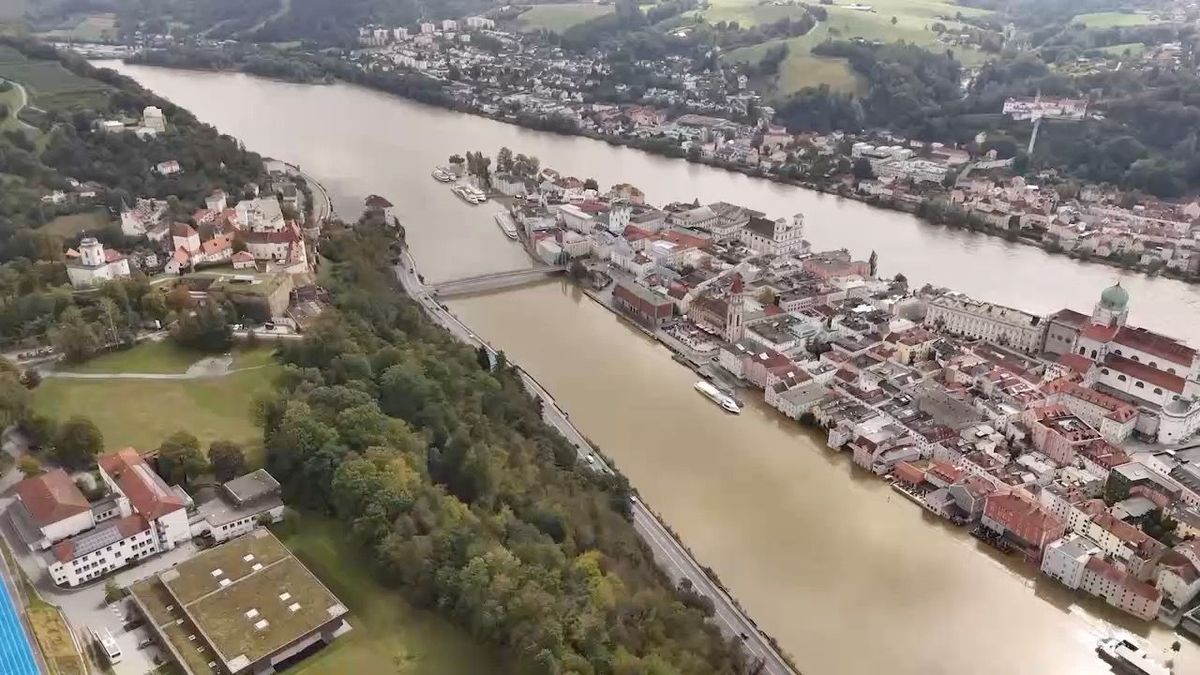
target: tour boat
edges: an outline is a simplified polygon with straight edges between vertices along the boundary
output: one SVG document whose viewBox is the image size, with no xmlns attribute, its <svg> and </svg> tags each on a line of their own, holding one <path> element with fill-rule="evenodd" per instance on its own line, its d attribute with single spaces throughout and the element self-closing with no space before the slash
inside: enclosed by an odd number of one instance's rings
<svg viewBox="0 0 1200 675">
<path fill-rule="evenodd" d="M 456 185 L 452 188 L 452 192 L 464 201 L 475 206 L 479 203 L 475 197 L 470 186 L 464 185 Z"/>
<path fill-rule="evenodd" d="M 1100 640 L 1095 650 L 1103 660 L 1111 664 L 1118 672 L 1130 675 L 1171 675 L 1171 669 L 1157 662 L 1137 646 L 1128 640 L 1113 637 Z"/>
<path fill-rule="evenodd" d="M 702 380 L 695 383 L 694 388 L 728 412 L 739 414 L 741 410 L 737 402 L 731 397 L 723 393 L 710 383 Z"/>
<path fill-rule="evenodd" d="M 510 215 L 504 211 L 496 214 L 495 218 L 496 222 L 508 238 L 514 241 L 518 239 L 518 230 Z"/>
<path fill-rule="evenodd" d="M 437 181 L 445 183 L 453 182 L 454 178 L 454 175 L 440 167 L 436 167 L 431 174 Z"/>
</svg>

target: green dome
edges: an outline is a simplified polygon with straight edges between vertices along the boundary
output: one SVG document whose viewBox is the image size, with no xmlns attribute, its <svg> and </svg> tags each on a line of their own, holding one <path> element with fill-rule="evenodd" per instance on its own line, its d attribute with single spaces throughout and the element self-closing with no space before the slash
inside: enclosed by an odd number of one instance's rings
<svg viewBox="0 0 1200 675">
<path fill-rule="evenodd" d="M 1107 309 L 1115 311 L 1125 311 L 1129 300 L 1129 294 L 1119 283 L 1107 288 L 1102 292 L 1100 301 L 1101 305 Z"/>
</svg>

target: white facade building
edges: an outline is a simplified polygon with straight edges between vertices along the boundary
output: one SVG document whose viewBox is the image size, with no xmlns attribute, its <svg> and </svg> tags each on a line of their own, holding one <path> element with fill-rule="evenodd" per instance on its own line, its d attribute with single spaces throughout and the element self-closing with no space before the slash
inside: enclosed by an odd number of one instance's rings
<svg viewBox="0 0 1200 675">
<path fill-rule="evenodd" d="M 808 245 L 804 238 L 803 214 L 795 214 L 790 224 L 784 217 L 773 220 L 753 216 L 740 231 L 740 236 L 743 243 L 754 252 L 761 255 L 797 255 L 806 251 Z"/>
<path fill-rule="evenodd" d="M 1045 327 L 1041 317 L 1016 309 L 974 300 L 960 294 L 949 294 L 930 301 L 924 323 L 961 336 L 979 339 L 1013 348 L 1028 353 L 1036 353 L 1040 348 Z"/>
<path fill-rule="evenodd" d="M 74 288 L 88 288 L 110 280 L 131 276 L 128 261 L 121 253 L 111 249 L 105 249 L 94 237 L 87 237 L 81 240 L 77 258 L 67 261 L 68 278 Z"/>
<path fill-rule="evenodd" d="M 1100 546 L 1077 534 L 1072 534 L 1052 542 L 1047 546 L 1042 560 L 1041 571 L 1071 589 L 1078 589 L 1082 583 L 1087 562 L 1095 555 L 1100 554 Z"/>
<path fill-rule="evenodd" d="M 92 528 L 95 524 L 94 515 L 88 502 L 67 473 L 61 469 L 55 469 L 38 476 L 27 478 L 16 485 L 16 499 L 10 512 L 15 527 L 33 550 L 45 550 L 55 543 Z"/>
</svg>

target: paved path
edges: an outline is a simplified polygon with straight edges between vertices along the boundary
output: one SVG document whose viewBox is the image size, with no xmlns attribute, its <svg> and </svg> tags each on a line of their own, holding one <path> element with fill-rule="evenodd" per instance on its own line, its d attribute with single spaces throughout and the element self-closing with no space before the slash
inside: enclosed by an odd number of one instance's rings
<svg viewBox="0 0 1200 675">
<path fill-rule="evenodd" d="M 747 653 L 754 660 L 762 659 L 762 675 L 797 675 L 754 622 L 740 609 L 727 592 L 707 575 L 700 564 L 687 549 L 640 499 L 635 499 L 631 505 L 635 529 L 652 550 L 656 560 L 676 584 L 687 578 L 697 592 L 713 601 L 714 609 L 714 622 L 727 638 L 742 639 Z M 447 329 L 458 339 L 476 348 L 483 346 L 495 355 L 493 350 L 456 317 L 429 295 L 429 289 L 421 282 L 410 252 L 406 249 L 394 271 L 398 279 L 410 296 L 424 308 L 433 320 Z M 592 456 L 596 470 L 612 473 L 611 469 L 544 388 L 529 375 L 517 367 L 527 389 L 542 400 L 544 419 L 575 445 L 582 461 Z"/>
<path fill-rule="evenodd" d="M 87 379 L 96 380 L 119 379 L 148 380 L 190 380 L 218 378 L 242 372 L 268 367 L 268 364 L 236 369 L 227 369 L 220 372 L 193 372 L 189 367 L 189 372 L 181 373 L 134 373 L 128 372 L 106 373 L 84 373 L 53 371 L 44 372 L 42 377 L 60 379 Z"/>
</svg>

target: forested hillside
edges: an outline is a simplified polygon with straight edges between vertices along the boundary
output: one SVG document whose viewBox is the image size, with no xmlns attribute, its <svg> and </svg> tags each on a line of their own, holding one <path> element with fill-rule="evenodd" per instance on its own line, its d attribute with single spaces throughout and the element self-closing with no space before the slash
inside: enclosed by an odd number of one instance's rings
<svg viewBox="0 0 1200 675">
<path fill-rule="evenodd" d="M 427 321 L 416 304 L 397 292 L 388 262 L 391 229 L 364 223 L 354 229 L 333 229 L 321 249 L 332 261 L 334 309 L 304 339 L 281 350 L 288 367 L 277 396 L 261 403 L 270 471 L 281 479 L 291 504 L 335 513 L 374 554 L 371 563 L 380 577 L 400 585 L 418 603 L 441 610 L 482 640 L 508 648 L 528 673 L 621 673 L 742 674 L 741 652 L 705 621 L 705 599 L 669 588 L 628 522 L 628 489 L 623 479 L 582 469 L 574 448 L 541 420 L 540 411 L 503 359 L 492 372 L 482 367 L 476 354 Z"/>
</svg>

